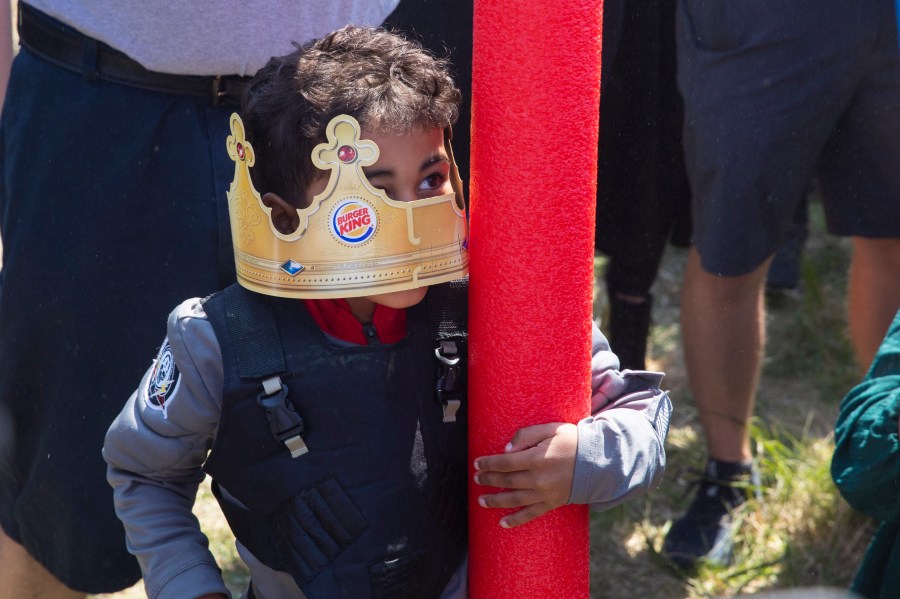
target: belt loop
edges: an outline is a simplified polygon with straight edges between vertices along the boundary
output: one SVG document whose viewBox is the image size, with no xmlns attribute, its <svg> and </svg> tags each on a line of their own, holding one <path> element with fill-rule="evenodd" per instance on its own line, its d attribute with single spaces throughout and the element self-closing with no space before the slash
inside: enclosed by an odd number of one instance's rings
<svg viewBox="0 0 900 599">
<path fill-rule="evenodd" d="M 222 87 L 222 76 L 216 75 L 211 80 L 211 87 L 210 104 L 213 108 L 217 108 L 220 106 L 221 98 L 225 93 Z"/>
<path fill-rule="evenodd" d="M 96 83 L 99 79 L 99 71 L 97 67 L 98 57 L 98 41 L 92 38 L 85 37 L 84 41 L 82 63 L 82 75 L 89 83 Z"/>
</svg>

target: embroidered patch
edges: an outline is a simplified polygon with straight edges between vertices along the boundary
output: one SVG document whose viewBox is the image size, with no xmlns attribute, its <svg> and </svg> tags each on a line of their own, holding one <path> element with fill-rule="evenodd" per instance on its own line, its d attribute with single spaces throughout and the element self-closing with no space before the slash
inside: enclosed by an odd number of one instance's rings
<svg viewBox="0 0 900 599">
<path fill-rule="evenodd" d="M 147 381 L 143 394 L 145 403 L 151 409 L 162 411 L 164 418 L 167 418 L 168 401 L 177 390 L 180 380 L 179 374 L 168 338 L 166 338 L 159 352 Z"/>
</svg>

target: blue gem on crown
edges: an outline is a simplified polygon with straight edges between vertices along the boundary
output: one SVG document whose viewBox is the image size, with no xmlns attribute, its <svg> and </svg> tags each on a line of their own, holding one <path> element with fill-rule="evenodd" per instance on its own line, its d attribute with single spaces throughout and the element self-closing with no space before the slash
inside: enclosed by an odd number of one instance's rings
<svg viewBox="0 0 900 599">
<path fill-rule="evenodd" d="M 305 267 L 301 264 L 291 259 L 281 265 L 281 269 L 291 276 L 294 276 L 304 270 Z"/>
</svg>

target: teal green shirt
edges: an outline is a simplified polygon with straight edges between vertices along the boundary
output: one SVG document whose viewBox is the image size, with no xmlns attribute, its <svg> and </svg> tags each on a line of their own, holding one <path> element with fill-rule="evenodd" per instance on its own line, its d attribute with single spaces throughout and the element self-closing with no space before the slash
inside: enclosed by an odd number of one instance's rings
<svg viewBox="0 0 900 599">
<path fill-rule="evenodd" d="M 900 598 L 900 437 L 898 421 L 900 417 L 900 312 L 898 312 L 868 372 L 860 384 L 853 388 L 842 401 L 835 429 L 835 448 L 831 468 L 832 476 L 841 493 L 853 508 L 882 522 L 864 557 L 852 589 L 867 598 Z"/>
</svg>

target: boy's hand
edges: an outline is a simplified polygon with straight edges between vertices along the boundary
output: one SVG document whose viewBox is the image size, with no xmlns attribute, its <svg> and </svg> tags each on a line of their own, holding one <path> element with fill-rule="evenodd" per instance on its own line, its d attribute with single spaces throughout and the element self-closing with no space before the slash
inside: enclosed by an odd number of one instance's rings
<svg viewBox="0 0 900 599">
<path fill-rule="evenodd" d="M 514 513 L 503 517 L 499 523 L 501 527 L 510 528 L 524 524 L 549 511 L 567 503 L 572 486 L 576 456 L 578 435 L 576 425 L 567 423 L 550 423 L 522 428 L 516 432 L 511 442 L 506 446 L 504 454 L 476 458 L 474 463 L 476 484 L 501 488 L 501 492 L 479 496 L 478 501 L 482 507 L 499 508 L 524 508 Z"/>
</svg>

